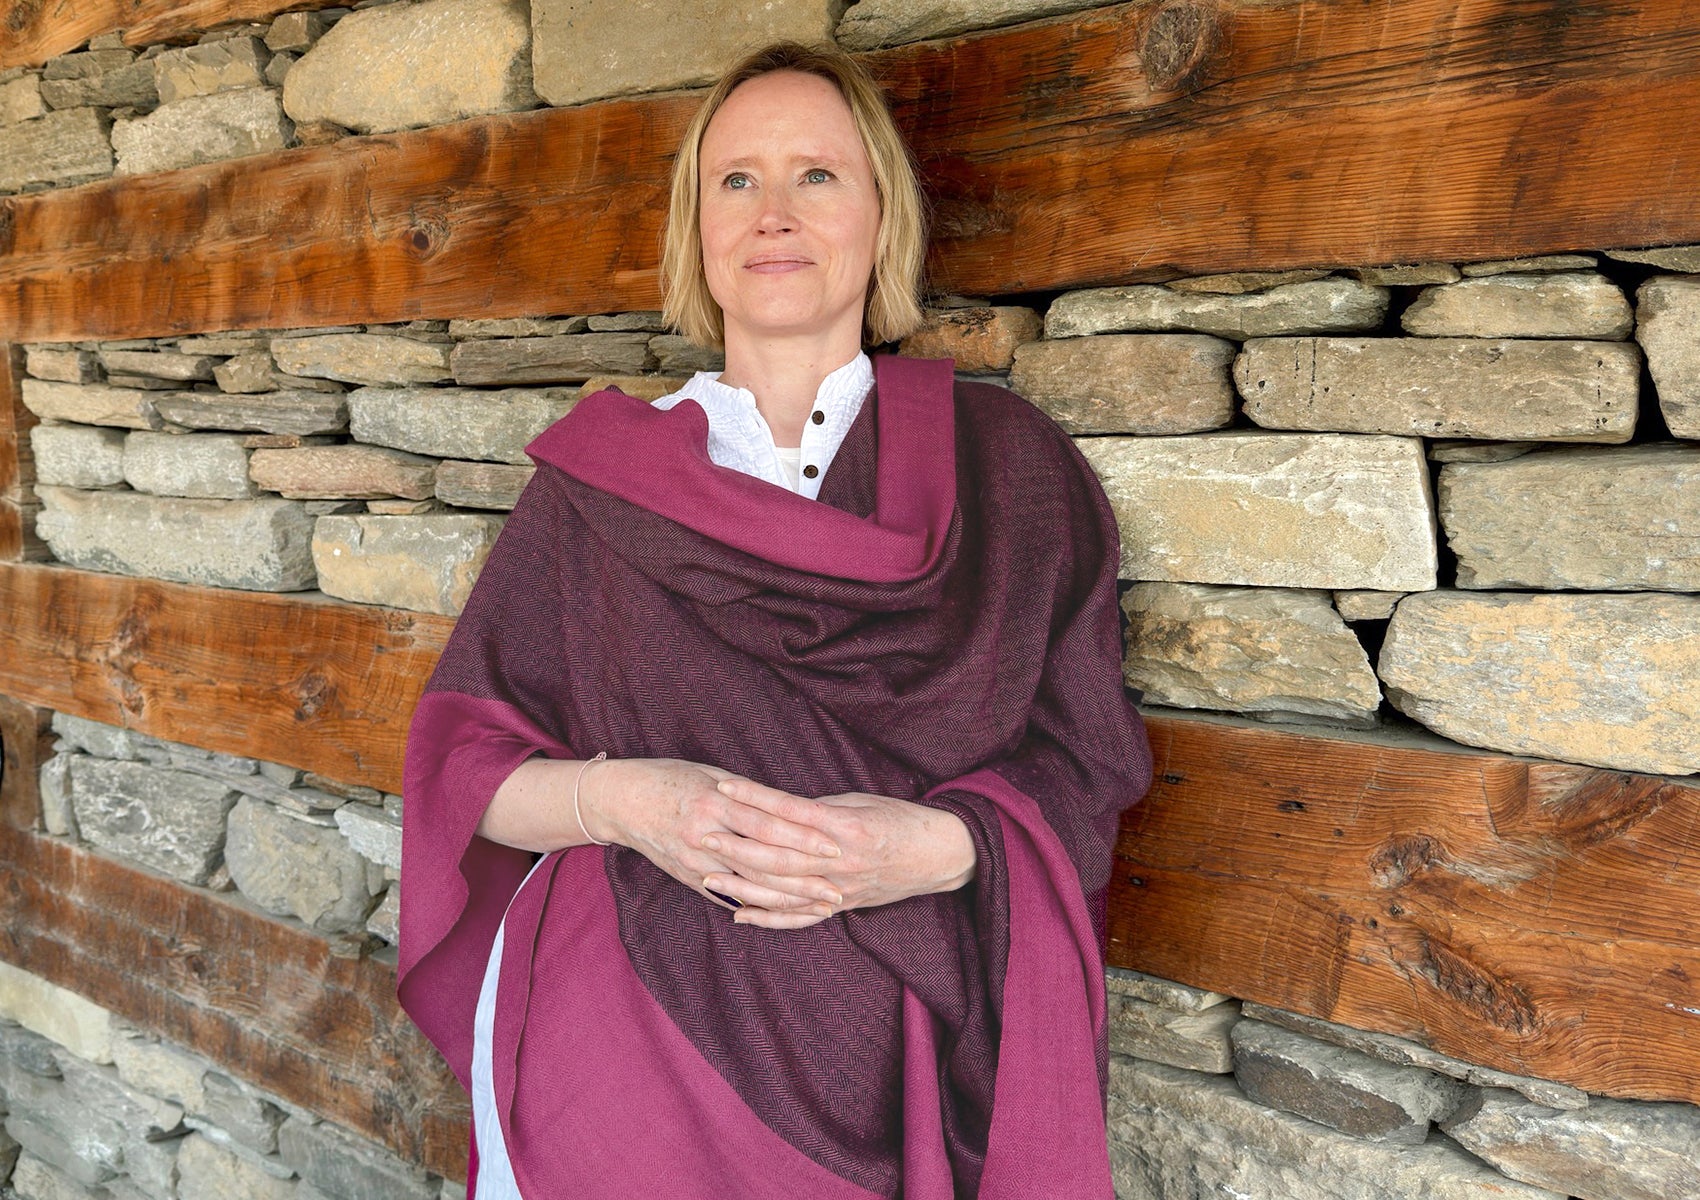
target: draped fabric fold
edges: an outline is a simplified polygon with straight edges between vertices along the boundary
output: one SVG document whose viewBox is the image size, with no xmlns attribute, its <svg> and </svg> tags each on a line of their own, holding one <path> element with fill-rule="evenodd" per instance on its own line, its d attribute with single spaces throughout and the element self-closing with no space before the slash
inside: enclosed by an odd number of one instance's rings
<svg viewBox="0 0 1700 1200">
<path fill-rule="evenodd" d="M 1149 749 L 1121 681 L 1114 522 L 1094 477 L 1068 439 L 1025 401 L 993 386 L 952 383 L 949 364 L 880 358 L 875 385 L 814 502 L 711 463 L 704 414 L 690 401 L 663 412 L 613 391 L 588 398 L 529 447 L 539 469 L 490 557 L 415 715 L 406 766 L 400 999 L 465 1082 L 470 1071 L 473 1008 L 497 926 L 506 929 L 494 1029 L 494 1074 L 506 1144 L 525 1195 L 636 1195 L 665 1185 L 685 1195 L 779 1195 L 862 1196 L 1110 1196 L 1103 1125 L 1102 905 L 1117 817 L 1149 784 Z M 567 850 L 518 890 L 534 858 L 474 836 L 484 806 L 513 768 L 531 756 L 584 757 L 597 753 L 703 761 L 805 796 L 864 790 L 944 807 L 964 820 L 979 852 L 977 880 L 962 890 L 844 914 L 802 931 L 745 927 L 626 848 Z"/>
</svg>

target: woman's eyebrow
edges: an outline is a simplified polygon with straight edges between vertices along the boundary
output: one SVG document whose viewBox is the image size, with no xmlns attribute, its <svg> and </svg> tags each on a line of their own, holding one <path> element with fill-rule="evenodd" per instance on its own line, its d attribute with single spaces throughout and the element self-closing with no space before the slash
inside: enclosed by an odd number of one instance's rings
<svg viewBox="0 0 1700 1200">
<path fill-rule="evenodd" d="M 763 165 L 763 160 L 753 156 L 741 156 L 735 158 L 711 161 L 704 173 L 715 174 L 742 169 L 747 169 Z M 846 160 L 839 154 L 824 152 L 819 153 L 806 152 L 788 155 L 786 161 L 790 163 L 807 162 L 836 167 L 842 166 Z"/>
</svg>

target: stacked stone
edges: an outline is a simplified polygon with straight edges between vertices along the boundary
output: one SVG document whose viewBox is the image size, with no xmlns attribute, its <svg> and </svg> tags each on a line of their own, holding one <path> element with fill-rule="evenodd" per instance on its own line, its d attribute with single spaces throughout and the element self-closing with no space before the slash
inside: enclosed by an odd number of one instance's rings
<svg viewBox="0 0 1700 1200">
<path fill-rule="evenodd" d="M 5 1117 L 0 1142 L 0 1176 L 22 1200 L 363 1200 L 465 1200 L 464 1188 L 428 1173 L 379 1146 L 242 1080 L 233 1078 L 196 1054 L 132 1029 L 106 1009 L 38 977 L 0 962 L 0 1113 Z"/>
</svg>

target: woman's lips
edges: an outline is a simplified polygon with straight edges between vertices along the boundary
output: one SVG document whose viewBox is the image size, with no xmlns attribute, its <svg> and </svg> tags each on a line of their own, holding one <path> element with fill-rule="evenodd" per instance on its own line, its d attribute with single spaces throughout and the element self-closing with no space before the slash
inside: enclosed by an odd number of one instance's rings
<svg viewBox="0 0 1700 1200">
<path fill-rule="evenodd" d="M 747 262 L 744 269 L 761 274 L 781 274 L 803 269 L 813 264 L 807 259 L 796 257 L 777 257 L 773 258 L 758 258 Z"/>
</svg>

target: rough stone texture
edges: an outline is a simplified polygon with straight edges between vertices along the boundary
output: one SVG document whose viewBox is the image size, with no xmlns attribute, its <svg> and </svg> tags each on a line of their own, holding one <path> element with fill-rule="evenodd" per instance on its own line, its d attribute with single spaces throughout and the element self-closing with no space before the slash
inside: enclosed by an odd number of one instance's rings
<svg viewBox="0 0 1700 1200">
<path fill-rule="evenodd" d="M 351 333 L 274 339 L 270 349 L 279 370 L 292 375 L 340 380 L 365 385 L 403 385 L 439 382 L 450 378 L 449 346 L 397 335 Z"/>
<path fill-rule="evenodd" d="M 256 494 L 248 476 L 249 454 L 238 435 L 210 433 L 181 435 L 160 432 L 138 431 L 126 435 L 123 454 L 124 479 L 137 491 L 156 495 L 224 499 L 245 499 Z"/>
<path fill-rule="evenodd" d="M 1462 462 L 1501 462 L 1516 458 L 1542 447 L 1543 443 L 1532 441 L 1504 442 L 1483 442 L 1464 440 L 1454 441 L 1439 440 L 1430 442 L 1428 456 L 1430 461 L 1439 463 Z"/>
<path fill-rule="evenodd" d="M 268 88 L 245 88 L 208 95 L 187 97 L 135 119 L 118 121 L 112 129 L 112 144 L 117 156 L 116 174 L 154 172 L 280 150 L 291 144 L 292 128 L 275 91 Z"/>
<path fill-rule="evenodd" d="M 1485 439 L 1620 443 L 1632 437 L 1638 412 L 1639 355 L 1633 345 L 1599 342 L 1392 338 L 1297 338 L 1248 341 L 1233 369 L 1248 417 L 1262 427 Z"/>
<path fill-rule="evenodd" d="M 1335 608 L 1343 619 L 1348 622 L 1386 620 L 1390 618 L 1398 602 L 1405 593 L 1389 591 L 1361 590 L 1343 590 L 1335 592 L 1333 596 Z"/>
<path fill-rule="evenodd" d="M 332 823 L 318 824 L 243 796 L 230 811 L 225 857 L 233 883 L 249 899 L 273 914 L 294 917 L 321 933 L 338 933 L 362 929 L 371 900 L 366 866 Z"/>
<path fill-rule="evenodd" d="M 206 1100 L 203 1079 L 211 1065 L 206 1060 L 178 1047 L 158 1041 L 131 1030 L 112 1040 L 113 1063 L 121 1079 L 132 1088 L 172 1101 L 190 1110 L 202 1111 Z"/>
<path fill-rule="evenodd" d="M 1045 323 L 1046 337 L 1059 338 L 1109 332 L 1150 331 L 1192 331 L 1235 339 L 1376 330 L 1384 323 L 1390 297 L 1387 290 L 1342 277 L 1327 279 L 1296 283 L 1246 295 L 1187 294 L 1156 285 L 1084 290 L 1063 294 L 1050 306 Z"/>
<path fill-rule="evenodd" d="M 1353 269 L 1348 274 L 1364 283 L 1382 286 L 1401 286 L 1443 284 L 1454 282 L 1461 278 L 1461 272 L 1453 265 L 1442 263 L 1430 263 Z"/>
<path fill-rule="evenodd" d="M 185 354 L 174 351 L 102 349 L 97 356 L 110 374 L 135 375 L 179 382 L 212 380 L 215 362 L 211 356 Z"/>
<path fill-rule="evenodd" d="M 42 825 L 51 835 L 75 838 L 79 837 L 72 802 L 70 780 L 70 754 L 58 753 L 43 763 L 38 773 L 38 788 Z"/>
<path fill-rule="evenodd" d="M 441 124 L 481 114 L 522 110 L 538 104 L 531 85 L 531 32 L 525 0 L 423 0 L 419 3 L 387 5 L 351 13 L 326 32 L 289 71 L 283 90 L 284 107 L 294 120 L 306 122 L 328 121 L 366 133 Z"/>
<path fill-rule="evenodd" d="M 320 518 L 312 547 L 321 589 L 330 595 L 361 602 L 458 616 L 503 525 L 503 517 L 471 514 L 428 514 L 417 516 L 332 516 Z"/>
<path fill-rule="evenodd" d="M 1529 454 L 1504 463 L 1448 464 L 1440 473 L 1437 498 L 1441 523 L 1458 562 L 1457 587 L 1476 589 L 1507 588 L 1602 591 L 1700 591 L 1700 447 L 1669 444 L 1606 450 L 1558 450 Z"/>
<path fill-rule="evenodd" d="M 1700 598 L 1653 593 L 1619 595 L 1491 594 L 1448 591 L 1407 597 L 1395 611 L 1381 652 L 1379 672 L 1390 700 L 1402 711 L 1437 732 L 1470 745 L 1630 771 L 1677 775 L 1700 771 L 1700 692 L 1692 684 L 1700 675 Z"/>
<path fill-rule="evenodd" d="M 1106 987 L 1110 994 L 1128 996 L 1180 1011 L 1197 1013 L 1218 1006 L 1231 998 L 1227 995 L 1194 987 L 1129 969 L 1105 967 Z"/>
<path fill-rule="evenodd" d="M 1199 1075 L 1129 1059 L 1112 1057 L 1108 1114 L 1111 1157 L 1117 1193 L 1121 1200 L 1397 1200 L 1565 1200 L 1562 1195 L 1506 1179 L 1450 1142 L 1435 1139 L 1424 1145 L 1397 1149 L 1337 1132 L 1246 1099 L 1230 1079 Z"/>
<path fill-rule="evenodd" d="M 1444 1129 L 1465 1147 L 1515 1179 L 1591 1200 L 1663 1200 L 1700 1195 L 1700 1105 L 1594 1100 L 1584 1112 L 1555 1112 L 1504 1092 L 1484 1092 L 1442 1124 Z"/>
<path fill-rule="evenodd" d="M 71 765 L 73 802 L 82 838 L 100 849 L 188 883 L 202 885 L 219 862 L 224 842 L 224 818 L 237 796 L 222 782 L 138 762 L 109 761 L 80 756 Z"/>
<path fill-rule="evenodd" d="M 205 95 L 237 88 L 263 86 L 270 53 L 260 39 L 250 36 L 238 36 L 202 44 L 167 50 L 151 60 L 160 103 L 167 104 L 189 96 Z"/>
<path fill-rule="evenodd" d="M 0 1017 L 0 1075 L 9 1075 L 12 1068 L 50 1079 L 58 1079 L 63 1075 L 55 1054 L 65 1052 L 49 1039 L 24 1027 L 8 1018 Z M 0 1110 L 4 1109 L 4 1102 L 0 1100 Z"/>
<path fill-rule="evenodd" d="M 610 388 L 616 389 L 629 396 L 651 402 L 679 389 L 690 380 L 688 376 L 646 374 L 642 375 L 619 375 L 609 374 L 593 376 L 580 385 L 577 391 L 577 398 L 582 398 Z"/>
<path fill-rule="evenodd" d="M 63 1083 L 21 1098 L 30 1118 L 39 1117 L 48 1130 L 62 1135 L 66 1144 L 84 1165 L 103 1175 L 107 1170 L 127 1173 L 132 1192 L 155 1198 L 170 1198 L 174 1193 L 175 1137 L 182 1133 L 183 1108 L 128 1086 L 111 1066 L 95 1066 L 64 1051 L 55 1054 L 62 1073 Z"/>
<path fill-rule="evenodd" d="M 457 344 L 451 356 L 453 378 L 462 385 L 494 385 L 580 382 L 596 374 L 642 372 L 652 365 L 648 347 L 651 336 L 640 332 L 613 332 L 512 339 L 480 339 Z"/>
<path fill-rule="evenodd" d="M 11 1181 L 12 1188 L 22 1200 L 107 1200 L 110 1194 L 103 1189 L 92 1191 L 77 1179 L 28 1152 L 19 1155 Z"/>
<path fill-rule="evenodd" d="M 269 343 L 270 335 L 261 330 L 238 330 L 221 333 L 182 338 L 175 344 L 179 353 L 220 357 L 236 355 L 259 349 L 263 350 Z"/>
<path fill-rule="evenodd" d="M 129 106 L 152 108 L 158 101 L 151 62 L 136 59 L 129 51 L 97 51 L 83 57 L 112 56 L 106 69 L 93 71 L 76 78 L 53 78 L 51 74 L 45 74 L 40 85 L 41 98 L 51 109 L 72 110 L 85 106 L 109 108 Z"/>
<path fill-rule="evenodd" d="M 235 1143 L 268 1155 L 276 1152 L 278 1131 L 286 1115 L 282 1110 L 247 1086 L 214 1069 L 208 1072 L 204 1079 L 206 1106 L 203 1111 L 206 1118 Z M 273 1167 L 274 1172 L 279 1169 L 280 1164 Z"/>
<path fill-rule="evenodd" d="M 1007 371 L 1013 362 L 1017 347 L 1040 338 L 1044 324 L 1036 311 L 1025 307 L 1001 306 L 928 310 L 924 327 L 902 340 L 899 352 L 906 356 L 928 358 L 953 358 L 957 372 L 983 374 Z"/>
<path fill-rule="evenodd" d="M 400 497 L 419 500 L 433 496 L 437 460 L 387 448 L 353 444 L 254 451 L 249 469 L 253 481 L 261 487 L 295 499 Z"/>
<path fill-rule="evenodd" d="M 454 339 L 539 337 L 579 333 L 588 329 L 589 318 L 585 315 L 550 318 L 499 318 L 453 319 L 449 322 L 448 334 Z"/>
<path fill-rule="evenodd" d="M 399 944 L 399 926 L 400 882 L 396 881 L 390 884 L 380 903 L 368 918 L 366 926 L 367 931 L 392 945 Z"/>
<path fill-rule="evenodd" d="M 320 12 L 295 12 L 280 15 L 270 24 L 264 39 L 266 46 L 274 52 L 305 52 L 330 28 L 332 21 Z"/>
<path fill-rule="evenodd" d="M 1223 433 L 1184 438 L 1088 438 L 1076 443 L 1101 478 L 1121 528 L 1123 577 L 1134 580 L 1258 585 L 1279 587 L 1421 591 L 1436 586 L 1437 554 L 1427 468 L 1416 440 L 1342 435 L 1278 435 Z"/>
<path fill-rule="evenodd" d="M 1365 651 L 1324 592 L 1159 582 L 1136 584 L 1123 595 L 1122 610 L 1128 619 L 1124 673 L 1127 683 L 1144 691 L 1146 702 L 1169 707 L 1198 708 L 1271 715 L 1305 715 L 1362 727 L 1373 726 L 1381 692 Z"/>
<path fill-rule="evenodd" d="M 61 749 L 69 748 L 78 750 L 103 758 L 130 761 L 139 759 L 144 749 L 154 742 L 152 738 L 128 729 L 78 717 L 65 712 L 55 712 L 52 717 L 52 729 L 62 742 Z"/>
<path fill-rule="evenodd" d="M 113 172 L 114 160 L 109 134 L 110 121 L 95 108 L 73 108 L 10 125 L 0 125 L 0 192 L 12 192 L 31 184 L 68 185 L 108 176 Z"/>
<path fill-rule="evenodd" d="M 1607 256 L 1615 260 L 1654 266 L 1664 270 L 1682 273 L 1700 273 L 1700 245 L 1687 245 L 1636 250 L 1624 249 L 1607 251 Z"/>
<path fill-rule="evenodd" d="M 67 424 L 40 424 L 30 430 L 30 445 L 37 483 L 91 489 L 119 486 L 124 482 L 123 459 L 126 434 L 120 429 L 98 426 Z"/>
<path fill-rule="evenodd" d="M 0 125 L 13 124 L 41 116 L 48 111 L 41 94 L 41 76 L 31 73 L 0 83 Z"/>
<path fill-rule="evenodd" d="M 677 0 L 530 0 L 536 94 L 552 105 L 569 105 L 608 96 L 686 87 L 709 82 L 747 49 L 784 39 L 813 43 L 830 41 L 842 5 L 832 0 L 769 0 L 761 5 L 681 3 Z M 654 53 L 655 38 L 660 30 L 666 30 L 667 54 Z"/>
<path fill-rule="evenodd" d="M 1660 406 L 1670 432 L 1676 437 L 1700 439 L 1700 278 L 1656 277 L 1645 282 L 1637 291 L 1637 338 L 1646 353 Z"/>
<path fill-rule="evenodd" d="M 1235 1079 L 1249 1099 L 1308 1119 L 1354 1136 L 1404 1145 L 1419 1145 L 1427 1139 L 1430 1123 L 1451 1113 L 1465 1096 L 1465 1088 L 1452 1080 L 1418 1068 L 1395 1066 L 1363 1054 L 1313 1040 L 1284 1028 L 1244 1019 L 1235 1026 L 1232 1035 Z"/>
<path fill-rule="evenodd" d="M 1467 277 L 1486 277 L 1500 275 L 1545 272 L 1572 272 L 1593 270 L 1599 263 L 1595 256 L 1583 254 L 1559 254 L 1553 255 L 1490 261 L 1464 265 L 1461 273 Z"/>
<path fill-rule="evenodd" d="M 512 510 L 535 471 L 534 466 L 453 461 L 439 463 L 436 474 L 435 493 L 437 499 L 456 507 L 502 510 Z"/>
<path fill-rule="evenodd" d="M 569 411 L 577 401 L 571 389 L 518 389 L 483 391 L 452 388 L 430 389 L 372 389 L 351 392 L 347 399 L 352 434 L 357 440 L 437 457 L 528 464 L 523 447 Z"/>
<path fill-rule="evenodd" d="M 295 1117 L 284 1124 L 279 1137 L 279 1153 L 286 1163 L 298 1171 L 307 1184 L 341 1200 L 437 1200 L 437 1187 L 421 1167 L 398 1158 L 379 1147 L 327 1122 L 310 1124 Z"/>
<path fill-rule="evenodd" d="M 1510 274 L 1471 279 L 1425 289 L 1402 315 L 1401 324 L 1408 333 L 1421 336 L 1508 338 L 1565 338 L 1619 340 L 1628 337 L 1634 325 L 1633 313 L 1620 288 L 1600 275 L 1580 273 Z"/>
<path fill-rule="evenodd" d="M 285 84 L 289 71 L 299 59 L 299 55 L 291 52 L 274 53 L 267 63 L 263 75 L 266 85 L 281 89 Z M 301 127 L 297 125 L 297 142 L 301 145 L 316 144 L 301 135 Z M 329 123 L 309 123 L 302 123 L 309 126 Z"/>
<path fill-rule="evenodd" d="M 850 6 L 837 28 L 837 40 L 847 49 L 864 50 L 1032 20 L 1091 7 L 1103 0 L 862 0 Z"/>
<path fill-rule="evenodd" d="M 644 331 L 651 332 L 665 332 L 669 327 L 662 313 L 656 310 L 636 310 L 626 312 L 592 315 L 585 319 L 589 330 L 595 332 Z"/>
<path fill-rule="evenodd" d="M 363 805 L 339 807 L 335 815 L 335 821 L 353 849 L 362 856 L 381 865 L 399 869 L 401 865 L 402 843 L 400 823 L 390 819 L 381 811 Z"/>
<path fill-rule="evenodd" d="M 201 1134 L 192 1133 L 182 1141 L 178 1154 L 181 1181 L 177 1193 L 181 1200 L 230 1200 L 241 1196 L 247 1200 L 295 1200 L 296 1181 L 273 1176 L 245 1157 L 219 1146 Z"/>
<path fill-rule="evenodd" d="M 79 349 L 26 346 L 26 369 L 28 374 L 38 379 L 83 384 L 97 381 L 101 374 L 98 356 L 93 352 Z"/>
<path fill-rule="evenodd" d="M 664 334 L 650 338 L 649 349 L 656 359 L 656 369 L 663 373 L 688 375 L 700 371 L 718 371 L 724 369 L 724 354 L 720 350 L 699 346 L 682 335 Z"/>
<path fill-rule="evenodd" d="M 90 492 L 54 487 L 36 488 L 45 507 L 37 520 L 37 532 L 58 559 L 72 566 L 214 586 L 267 591 L 297 591 L 315 586 L 310 547 L 312 519 L 301 502 L 265 498 L 246 501 L 168 498 L 123 492 Z"/>
<path fill-rule="evenodd" d="M 1221 1074 L 1233 1071 L 1230 1033 L 1239 1016 L 1237 1005 L 1229 1003 L 1190 1013 L 1127 995 L 1111 993 L 1108 998 L 1109 1047 L 1113 1051 L 1187 1070 Z"/>
<path fill-rule="evenodd" d="M 1236 400 L 1229 370 L 1236 352 L 1233 343 L 1201 334 L 1129 334 L 1028 342 L 1015 352 L 1010 387 L 1045 411 L 1069 433 L 1181 434 L 1226 427 L 1232 420 Z"/>
<path fill-rule="evenodd" d="M 1293 283 L 1308 282 L 1326 278 L 1332 273 L 1328 270 L 1310 269 L 1296 269 L 1281 271 L 1247 271 L 1203 276 L 1187 277 L 1166 282 L 1164 286 L 1171 290 L 1186 293 L 1221 295 L 1242 295 L 1266 291 Z"/>
<path fill-rule="evenodd" d="M 280 391 L 265 394 L 240 396 L 203 393 L 175 393 L 156 398 L 152 405 L 162 419 L 186 428 L 246 431 L 304 436 L 341 432 L 348 427 L 348 407 L 344 394 L 309 391 Z"/>
<path fill-rule="evenodd" d="M 256 394 L 271 391 L 275 387 L 273 363 L 268 350 L 258 349 L 243 352 L 214 367 L 213 376 L 221 392 L 237 394 Z"/>
<path fill-rule="evenodd" d="M 73 1054 L 94 1063 L 112 1063 L 114 1028 L 111 1013 L 77 994 L 0 960 L 0 1015 L 49 1040 Z"/>
</svg>

